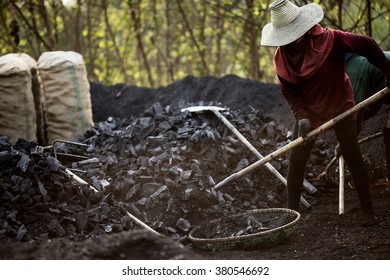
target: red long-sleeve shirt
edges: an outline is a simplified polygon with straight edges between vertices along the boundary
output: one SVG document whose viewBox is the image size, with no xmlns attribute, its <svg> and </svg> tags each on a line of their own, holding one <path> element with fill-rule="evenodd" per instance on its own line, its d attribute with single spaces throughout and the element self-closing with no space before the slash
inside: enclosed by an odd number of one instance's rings
<svg viewBox="0 0 390 280">
<path fill-rule="evenodd" d="M 379 68 L 385 76 L 390 76 L 390 62 L 385 56 L 380 48 L 372 38 L 364 35 L 357 35 L 352 33 L 333 30 L 334 40 L 332 50 L 326 59 L 317 71 L 308 78 L 296 84 L 289 82 L 278 75 L 281 85 L 281 90 L 289 104 L 290 108 L 296 119 L 305 118 L 309 118 L 311 122 L 312 127 L 315 128 L 345 111 L 354 106 L 354 99 L 351 84 L 349 78 L 345 73 L 345 53 L 352 52 L 366 57 L 370 63 Z M 350 117 L 355 119 L 355 116 Z"/>
</svg>

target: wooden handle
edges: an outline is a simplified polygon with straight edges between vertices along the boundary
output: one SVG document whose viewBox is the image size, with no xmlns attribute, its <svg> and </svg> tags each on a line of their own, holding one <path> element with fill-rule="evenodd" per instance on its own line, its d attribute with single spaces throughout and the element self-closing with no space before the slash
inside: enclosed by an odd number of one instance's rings
<svg viewBox="0 0 390 280">
<path fill-rule="evenodd" d="M 344 160 L 343 156 L 340 156 L 339 159 L 339 215 L 345 214 L 344 213 L 344 191 L 345 173 L 345 169 Z"/>
</svg>

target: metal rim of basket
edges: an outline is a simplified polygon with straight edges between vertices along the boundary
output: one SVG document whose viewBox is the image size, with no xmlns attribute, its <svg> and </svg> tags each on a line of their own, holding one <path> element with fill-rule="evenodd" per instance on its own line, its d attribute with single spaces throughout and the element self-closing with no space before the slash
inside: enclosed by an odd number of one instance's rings
<svg viewBox="0 0 390 280">
<path fill-rule="evenodd" d="M 259 213 L 268 213 L 266 212 L 272 213 L 276 212 L 287 213 L 292 214 L 296 216 L 294 220 L 282 226 L 271 229 L 265 231 L 248 234 L 240 236 L 227 237 L 215 238 L 198 238 L 193 236 L 194 233 L 202 227 L 196 226 L 189 234 L 189 238 L 192 243 L 199 243 L 220 244 L 228 242 L 242 241 L 260 237 L 268 236 L 294 226 L 299 222 L 301 217 L 300 213 L 294 210 L 286 208 L 269 208 L 267 209 L 256 209 L 233 215 L 229 218 L 235 218 L 247 215 Z M 223 220 L 222 218 L 220 219 L 216 219 L 209 222 L 210 224 L 214 224 L 219 222 Z"/>
</svg>

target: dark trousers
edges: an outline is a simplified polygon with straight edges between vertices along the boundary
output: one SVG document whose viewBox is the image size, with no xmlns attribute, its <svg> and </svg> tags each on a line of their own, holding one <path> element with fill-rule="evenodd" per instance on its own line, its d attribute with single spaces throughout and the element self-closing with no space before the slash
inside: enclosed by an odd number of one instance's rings
<svg viewBox="0 0 390 280">
<path fill-rule="evenodd" d="M 364 211 L 372 212 L 372 206 L 369 177 L 358 145 L 357 136 L 356 121 L 345 121 L 335 126 L 334 130 L 340 144 L 342 154 L 346 162 L 347 167 L 351 173 L 355 187 L 357 191 L 360 203 L 363 210 Z M 298 146 L 291 150 L 290 157 L 290 163 L 287 180 L 288 204 L 288 208 L 295 210 L 299 210 L 300 195 L 301 195 L 304 176 L 306 164 L 310 154 L 314 142 L 312 140 L 306 144 Z M 297 123 L 294 129 L 294 137 L 297 137 Z"/>
</svg>

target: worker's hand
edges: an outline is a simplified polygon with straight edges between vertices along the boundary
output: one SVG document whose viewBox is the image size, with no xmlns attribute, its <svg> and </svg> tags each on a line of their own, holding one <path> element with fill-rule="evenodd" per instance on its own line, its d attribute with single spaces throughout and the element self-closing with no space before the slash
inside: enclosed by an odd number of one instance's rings
<svg viewBox="0 0 390 280">
<path fill-rule="evenodd" d="M 312 130 L 310 120 L 306 118 L 302 119 L 301 118 L 298 122 L 298 137 L 303 137 L 305 141 L 306 139 L 307 141 L 307 134 Z"/>
</svg>

